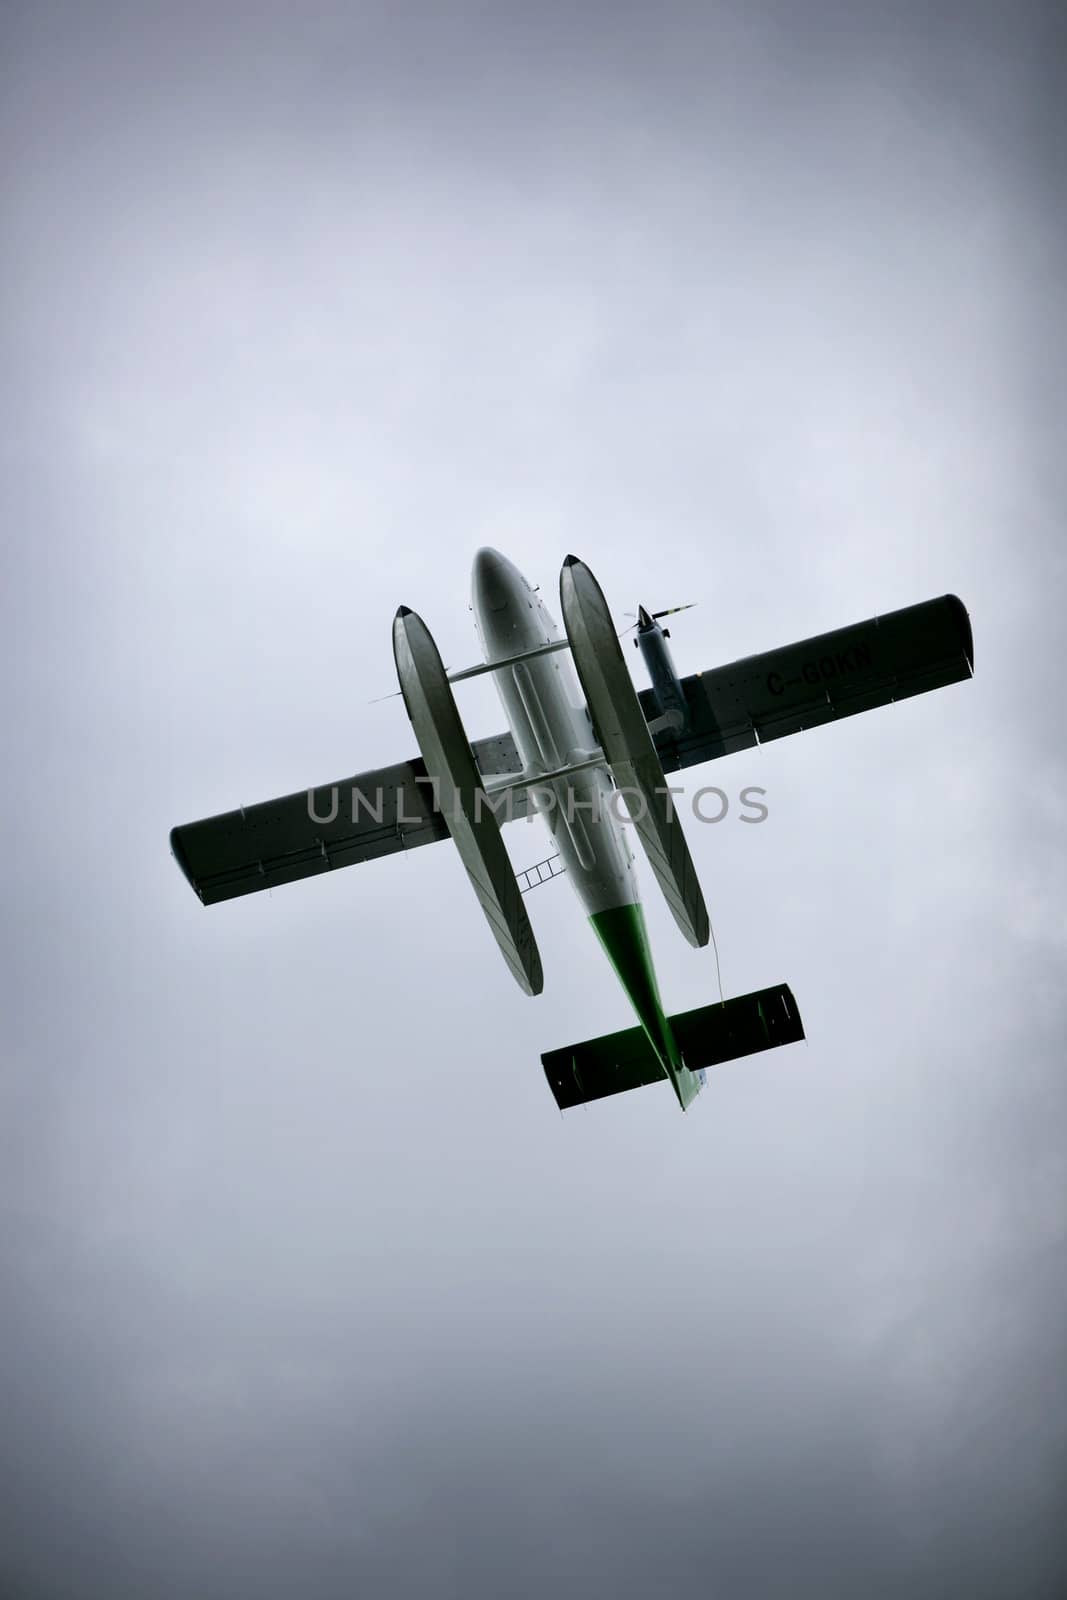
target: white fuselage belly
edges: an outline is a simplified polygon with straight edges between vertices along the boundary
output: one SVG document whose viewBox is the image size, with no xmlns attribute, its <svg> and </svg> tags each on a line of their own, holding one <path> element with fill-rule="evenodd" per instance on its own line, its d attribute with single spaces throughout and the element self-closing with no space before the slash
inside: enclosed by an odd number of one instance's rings
<svg viewBox="0 0 1067 1600">
<path fill-rule="evenodd" d="M 612 802 L 614 787 L 607 767 L 590 769 L 534 791 L 534 807 L 544 816 L 575 889 L 589 914 L 637 903 L 638 894 L 632 854 Z M 546 773 L 589 757 L 597 745 L 568 655 L 560 651 L 498 670 L 492 674 L 526 772 Z M 475 560 L 471 607 L 487 663 L 561 639 L 561 631 L 539 596 L 511 563 L 494 551 L 483 550 Z"/>
</svg>

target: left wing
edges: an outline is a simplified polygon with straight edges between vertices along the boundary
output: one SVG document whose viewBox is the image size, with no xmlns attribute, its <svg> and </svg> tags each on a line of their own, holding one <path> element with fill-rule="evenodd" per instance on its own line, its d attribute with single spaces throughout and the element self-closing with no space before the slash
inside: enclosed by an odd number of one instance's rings
<svg viewBox="0 0 1067 1600">
<path fill-rule="evenodd" d="M 433 792 L 423 761 L 418 758 L 173 828 L 170 835 L 171 849 L 182 871 L 204 904 L 211 904 L 448 838 L 448 827 L 433 801 Z M 520 771 L 522 766 L 509 733 L 474 742 L 471 749 L 483 777 L 502 776 Z M 527 816 L 528 794 L 519 788 L 512 793 L 508 821 Z"/>
</svg>

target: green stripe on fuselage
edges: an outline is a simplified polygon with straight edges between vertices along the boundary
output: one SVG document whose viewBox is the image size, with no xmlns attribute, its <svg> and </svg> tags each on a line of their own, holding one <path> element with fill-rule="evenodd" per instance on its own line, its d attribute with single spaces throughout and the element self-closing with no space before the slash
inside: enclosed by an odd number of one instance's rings
<svg viewBox="0 0 1067 1600">
<path fill-rule="evenodd" d="M 685 1068 L 660 998 L 642 907 L 635 903 L 592 914 L 590 921 L 624 988 L 653 1050 L 673 1086 L 684 1109 L 699 1090 L 699 1080 Z"/>
</svg>

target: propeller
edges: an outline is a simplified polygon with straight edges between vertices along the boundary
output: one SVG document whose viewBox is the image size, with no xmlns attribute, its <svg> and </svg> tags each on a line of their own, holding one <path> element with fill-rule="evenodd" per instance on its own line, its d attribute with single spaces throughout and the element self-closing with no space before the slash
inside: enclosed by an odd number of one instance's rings
<svg viewBox="0 0 1067 1600">
<path fill-rule="evenodd" d="M 694 607 L 698 602 L 689 603 L 646 614 L 652 619 L 657 620 Z M 639 614 L 626 611 L 624 615 L 637 619 Z"/>
</svg>

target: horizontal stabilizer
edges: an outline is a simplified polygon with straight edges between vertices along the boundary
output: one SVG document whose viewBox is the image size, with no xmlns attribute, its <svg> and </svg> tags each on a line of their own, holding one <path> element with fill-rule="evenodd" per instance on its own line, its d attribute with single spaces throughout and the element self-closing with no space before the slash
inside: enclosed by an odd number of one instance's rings
<svg viewBox="0 0 1067 1600">
<path fill-rule="evenodd" d="M 541 1059 L 549 1085 L 561 1110 L 660 1081 L 668 1082 L 668 1077 L 642 1028 L 638 1026 L 542 1054 Z"/>
<path fill-rule="evenodd" d="M 803 1026 L 792 994 L 787 985 L 780 985 L 672 1016 L 669 1023 L 688 1070 L 694 1072 L 733 1059 L 804 1039 Z M 550 1088 L 561 1110 L 668 1078 L 641 1027 L 635 1027 L 543 1054 L 541 1058 Z"/>
<path fill-rule="evenodd" d="M 687 1068 L 695 1071 L 767 1049 L 803 1040 L 804 1030 L 792 992 L 787 985 L 779 985 L 670 1017 L 671 1027 Z"/>
</svg>

